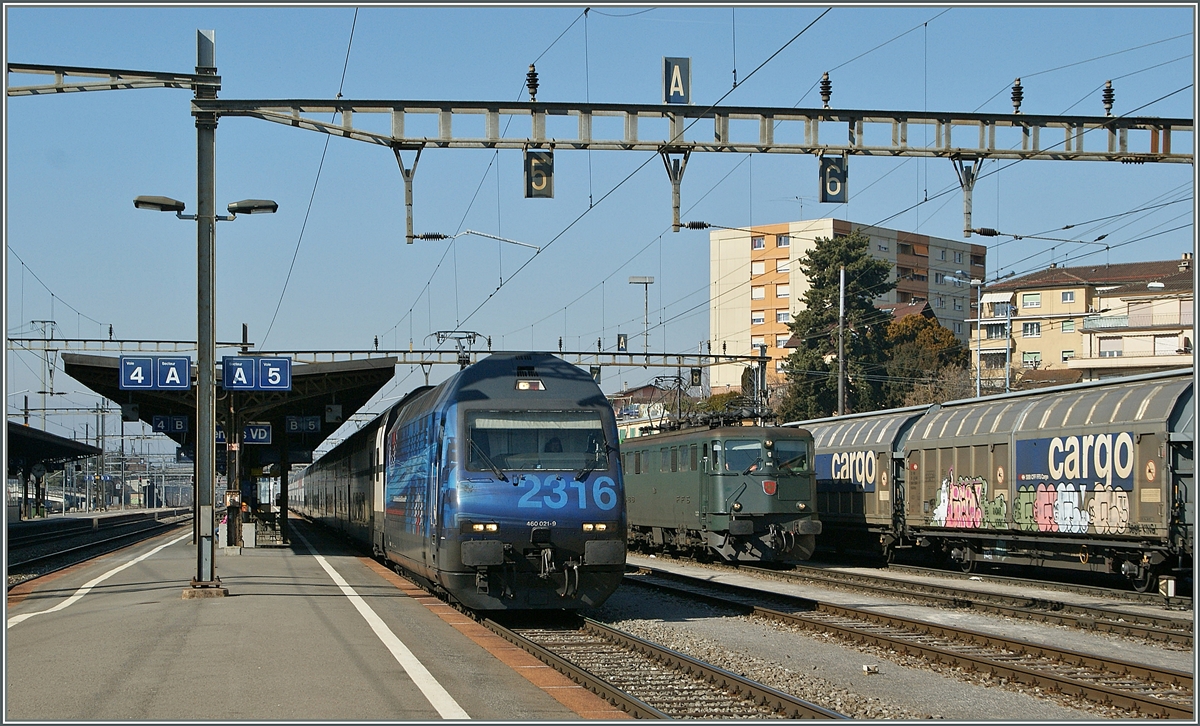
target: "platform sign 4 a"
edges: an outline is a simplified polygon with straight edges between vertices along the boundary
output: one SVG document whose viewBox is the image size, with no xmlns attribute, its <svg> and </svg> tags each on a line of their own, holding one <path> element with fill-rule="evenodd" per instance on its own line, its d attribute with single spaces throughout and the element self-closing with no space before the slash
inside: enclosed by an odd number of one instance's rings
<svg viewBox="0 0 1200 726">
<path fill-rule="evenodd" d="M 225 356 L 222 359 L 223 385 L 224 390 L 291 391 L 291 359 L 284 357 Z"/>
<path fill-rule="evenodd" d="M 119 361 L 119 390 L 191 390 L 190 366 L 190 358 L 186 356 L 122 356 Z"/>
</svg>

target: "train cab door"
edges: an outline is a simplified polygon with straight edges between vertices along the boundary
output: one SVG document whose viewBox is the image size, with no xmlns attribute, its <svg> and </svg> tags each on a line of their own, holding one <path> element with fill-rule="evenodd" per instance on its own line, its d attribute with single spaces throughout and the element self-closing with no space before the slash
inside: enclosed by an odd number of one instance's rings
<svg viewBox="0 0 1200 726">
<path fill-rule="evenodd" d="M 370 522 L 371 538 L 373 549 L 378 553 L 384 553 L 384 508 L 385 496 L 384 489 L 385 447 L 387 427 L 385 422 L 376 430 L 375 444 L 372 454 L 372 476 L 371 480 L 372 500 L 372 509 Z"/>
<path fill-rule="evenodd" d="M 440 481 L 441 465 L 444 443 L 445 413 L 440 418 L 435 414 L 431 415 L 429 423 L 430 431 L 433 437 L 432 452 L 428 482 L 428 522 L 425 547 L 423 548 L 426 566 L 432 569 L 437 569 L 437 554 L 440 534 L 442 501 Z"/>
</svg>

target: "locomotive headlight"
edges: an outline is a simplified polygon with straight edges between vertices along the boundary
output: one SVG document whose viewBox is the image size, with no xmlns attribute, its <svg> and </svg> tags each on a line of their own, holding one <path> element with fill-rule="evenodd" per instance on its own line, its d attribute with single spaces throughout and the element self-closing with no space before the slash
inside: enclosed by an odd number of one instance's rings
<svg viewBox="0 0 1200 726">
<path fill-rule="evenodd" d="M 798 510 L 803 511 L 807 509 L 806 503 L 802 502 L 797 502 L 797 508 Z"/>
<path fill-rule="evenodd" d="M 743 508 L 741 502 L 733 502 L 731 509 L 735 512 L 740 512 Z"/>
<path fill-rule="evenodd" d="M 481 523 L 472 523 L 472 531 L 477 532 L 484 532 L 485 525 Z"/>
<path fill-rule="evenodd" d="M 602 532 L 607 530 L 607 523 L 582 523 L 582 530 L 585 532 Z"/>
<path fill-rule="evenodd" d="M 769 449 L 774 446 L 773 445 L 773 441 L 768 439 L 764 441 L 764 446 Z"/>
<path fill-rule="evenodd" d="M 596 531 L 606 531 L 607 529 L 607 524 L 605 523 L 597 523 L 595 526 Z"/>
<path fill-rule="evenodd" d="M 582 523 L 582 530 L 585 532 L 589 532 L 594 531 L 595 525 L 591 523 Z"/>
<path fill-rule="evenodd" d="M 484 525 L 485 531 L 490 532 L 498 532 L 498 524 L 494 523 L 488 523 Z"/>
</svg>

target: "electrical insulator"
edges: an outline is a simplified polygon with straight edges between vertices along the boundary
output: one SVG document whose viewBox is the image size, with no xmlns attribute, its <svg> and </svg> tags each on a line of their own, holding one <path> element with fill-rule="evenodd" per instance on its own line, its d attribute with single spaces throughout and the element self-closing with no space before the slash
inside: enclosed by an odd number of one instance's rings
<svg viewBox="0 0 1200 726">
<path fill-rule="evenodd" d="M 1114 92 L 1111 80 L 1107 80 L 1105 85 L 1102 98 L 1105 111 L 1107 116 L 1112 116 L 1111 112 L 1114 100 Z"/>
<path fill-rule="evenodd" d="M 562 352 L 563 348 L 563 340 L 561 336 L 560 336 L 558 340 L 558 346 L 560 353 Z"/>
<path fill-rule="evenodd" d="M 1023 91 L 1020 80 L 1018 77 L 1013 84 L 1011 97 L 1015 115 L 1020 113 L 1020 108 L 1023 98 Z"/>
<path fill-rule="evenodd" d="M 831 96 L 832 83 L 829 79 L 829 73 L 825 72 L 820 83 L 820 94 L 825 108 L 829 108 L 829 103 Z"/>
<path fill-rule="evenodd" d="M 700 230 L 709 228 L 710 225 L 708 223 L 700 221 L 687 221 L 684 225 L 687 229 L 694 230 Z"/>
<path fill-rule="evenodd" d="M 490 336 L 487 336 L 487 343 L 489 352 L 492 348 L 492 341 Z"/>
<path fill-rule="evenodd" d="M 530 64 L 526 79 L 526 82 L 530 97 L 531 102 L 536 100 L 536 95 L 538 88 L 538 76 L 534 64 Z"/>
</svg>

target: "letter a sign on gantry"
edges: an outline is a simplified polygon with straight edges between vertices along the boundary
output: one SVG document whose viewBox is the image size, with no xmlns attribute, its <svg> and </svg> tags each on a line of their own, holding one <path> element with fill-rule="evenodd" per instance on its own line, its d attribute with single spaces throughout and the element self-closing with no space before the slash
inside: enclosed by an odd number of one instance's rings
<svg viewBox="0 0 1200 726">
<path fill-rule="evenodd" d="M 663 98 L 665 104 L 690 104 L 691 79 L 690 66 L 690 58 L 679 58 L 663 57 L 663 87 L 664 91 Z"/>
</svg>

